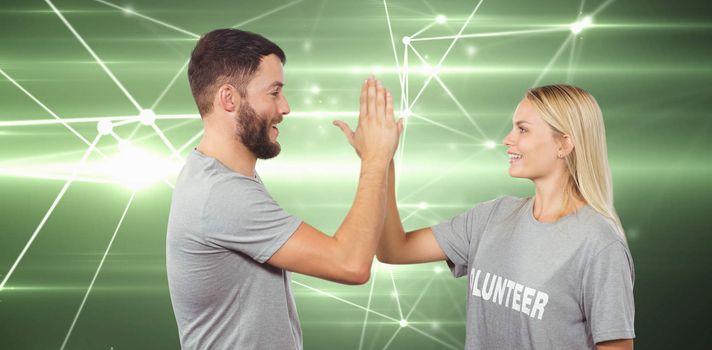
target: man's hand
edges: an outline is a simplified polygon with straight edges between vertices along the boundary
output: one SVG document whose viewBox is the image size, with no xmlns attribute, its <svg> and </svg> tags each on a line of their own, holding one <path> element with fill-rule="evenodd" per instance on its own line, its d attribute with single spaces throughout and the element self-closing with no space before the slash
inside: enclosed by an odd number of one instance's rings
<svg viewBox="0 0 712 350">
<path fill-rule="evenodd" d="M 397 122 L 394 120 L 393 105 L 393 99 L 391 93 L 383 87 L 381 82 L 376 80 L 371 76 L 364 82 L 360 97 L 360 110 L 357 128 L 355 132 L 344 122 L 339 120 L 334 121 L 334 125 L 338 126 L 343 132 L 349 142 L 354 148 L 361 159 L 366 162 L 372 161 L 376 162 L 391 161 L 398 145 L 398 141 L 402 128 L 402 119 Z"/>
<path fill-rule="evenodd" d="M 390 162 L 397 147 L 400 127 L 393 119 L 393 108 L 392 95 L 371 76 L 363 85 L 360 100 L 360 111 L 357 130 L 353 132 L 344 122 L 338 121 L 333 124 L 340 127 L 361 158 L 361 171 L 357 190 L 353 205 L 336 233 L 332 236 L 328 236 L 307 224 L 302 224 L 287 241 L 267 262 L 274 266 L 292 271 L 347 284 L 362 284 L 369 280 L 373 259 L 384 225 L 386 209 L 387 176 Z"/>
</svg>

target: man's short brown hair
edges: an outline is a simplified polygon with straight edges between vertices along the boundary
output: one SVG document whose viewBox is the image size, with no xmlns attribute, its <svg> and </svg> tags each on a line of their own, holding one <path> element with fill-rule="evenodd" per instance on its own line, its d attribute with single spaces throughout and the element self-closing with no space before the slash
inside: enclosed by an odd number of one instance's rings
<svg viewBox="0 0 712 350">
<path fill-rule="evenodd" d="M 274 43 L 258 34 L 234 29 L 218 29 L 205 34 L 198 42 L 192 52 L 188 70 L 188 77 L 192 94 L 202 117 L 211 111 L 214 95 L 219 86 L 226 83 L 234 85 L 242 97 L 247 97 L 246 87 L 259 67 L 262 57 L 274 54 L 279 57 L 283 64 L 286 63 L 286 57 L 282 49 Z"/>
</svg>

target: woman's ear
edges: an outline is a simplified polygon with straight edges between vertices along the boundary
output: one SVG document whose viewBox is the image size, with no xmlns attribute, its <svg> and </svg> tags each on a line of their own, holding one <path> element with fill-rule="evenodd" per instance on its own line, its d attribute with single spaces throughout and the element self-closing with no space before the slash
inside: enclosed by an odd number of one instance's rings
<svg viewBox="0 0 712 350">
<path fill-rule="evenodd" d="M 561 142 L 559 152 L 562 153 L 563 157 L 567 156 L 568 155 L 573 151 L 574 147 L 574 145 L 570 135 L 566 134 L 564 134 L 561 139 Z"/>
</svg>

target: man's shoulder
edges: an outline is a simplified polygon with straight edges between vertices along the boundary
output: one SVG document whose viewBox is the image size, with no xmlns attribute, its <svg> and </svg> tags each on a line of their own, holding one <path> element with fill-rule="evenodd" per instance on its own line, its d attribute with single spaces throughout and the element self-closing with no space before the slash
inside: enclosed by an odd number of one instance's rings
<svg viewBox="0 0 712 350">
<path fill-rule="evenodd" d="M 194 149 L 187 158 L 183 169 L 189 171 L 193 177 L 192 181 L 196 181 L 211 186 L 248 186 L 261 186 L 261 181 L 257 175 L 253 177 L 247 176 L 232 170 L 216 159 L 205 155 Z"/>
<path fill-rule="evenodd" d="M 250 177 L 231 170 L 227 168 L 212 158 L 204 158 L 194 157 L 192 166 L 192 170 L 193 175 L 191 180 L 186 182 L 184 185 L 202 187 L 205 192 L 212 193 L 242 193 L 253 190 L 263 190 L 264 187 L 258 177 Z"/>
<path fill-rule="evenodd" d="M 271 197 L 264 186 L 260 182 L 241 175 L 228 173 L 214 174 L 206 183 L 206 197 L 209 202 L 227 202 L 233 205 L 248 205 L 259 198 L 266 197 Z"/>
</svg>

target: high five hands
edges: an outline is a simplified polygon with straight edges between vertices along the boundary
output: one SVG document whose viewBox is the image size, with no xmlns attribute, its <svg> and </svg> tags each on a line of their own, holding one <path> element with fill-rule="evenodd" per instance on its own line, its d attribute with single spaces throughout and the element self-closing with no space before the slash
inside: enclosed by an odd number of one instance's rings
<svg viewBox="0 0 712 350">
<path fill-rule="evenodd" d="M 360 111 L 356 131 L 352 131 L 348 124 L 338 119 L 332 123 L 341 129 L 348 141 L 354 148 L 363 162 L 375 162 L 384 161 L 389 162 L 393 157 L 398 145 L 399 138 L 403 128 L 403 122 L 402 118 L 396 122 L 394 118 L 393 103 L 393 98 L 390 92 L 383 86 L 381 81 L 377 80 L 371 75 L 362 86 L 360 98 Z"/>
</svg>

